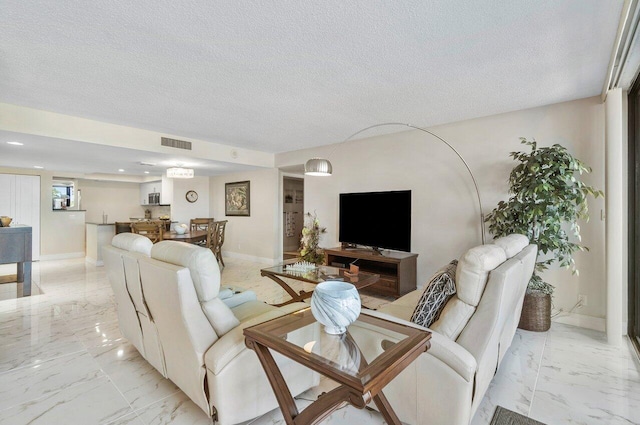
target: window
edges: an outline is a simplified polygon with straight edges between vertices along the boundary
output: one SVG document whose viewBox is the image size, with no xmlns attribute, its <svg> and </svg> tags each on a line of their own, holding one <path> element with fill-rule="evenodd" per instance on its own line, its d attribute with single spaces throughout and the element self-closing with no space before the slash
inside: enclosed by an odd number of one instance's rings
<svg viewBox="0 0 640 425">
<path fill-rule="evenodd" d="M 55 210 L 62 210 L 75 207 L 75 183 L 72 181 L 54 180 L 52 187 L 52 208 Z"/>
</svg>

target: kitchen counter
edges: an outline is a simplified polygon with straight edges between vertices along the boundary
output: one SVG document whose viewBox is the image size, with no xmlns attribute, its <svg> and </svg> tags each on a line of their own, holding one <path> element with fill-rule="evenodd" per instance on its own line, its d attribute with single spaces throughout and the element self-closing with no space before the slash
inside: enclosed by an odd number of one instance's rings
<svg viewBox="0 0 640 425">
<path fill-rule="evenodd" d="M 156 217 L 147 219 L 143 217 L 129 217 L 129 220 L 134 221 L 156 221 L 165 220 L 169 221 L 171 219 L 164 219 Z M 178 222 L 176 221 L 170 221 L 173 222 Z"/>
<path fill-rule="evenodd" d="M 115 223 L 94 223 L 86 222 L 86 249 L 85 260 L 88 262 L 97 266 L 103 266 L 104 264 L 102 256 L 102 250 L 103 246 L 110 244 L 112 239 L 115 234 Z"/>
<path fill-rule="evenodd" d="M 100 226 L 104 226 L 115 225 L 115 222 L 111 223 L 106 223 L 90 222 L 86 222 L 86 224 L 96 225 Z"/>
</svg>

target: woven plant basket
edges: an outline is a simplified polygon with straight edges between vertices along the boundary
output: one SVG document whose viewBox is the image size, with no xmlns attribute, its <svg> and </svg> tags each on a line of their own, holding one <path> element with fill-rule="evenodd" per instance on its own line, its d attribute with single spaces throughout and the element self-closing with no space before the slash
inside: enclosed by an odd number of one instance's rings
<svg viewBox="0 0 640 425">
<path fill-rule="evenodd" d="M 540 332 L 548 331 L 551 325 L 551 296 L 540 292 L 527 290 L 524 300 L 520 321 L 518 327 L 525 330 Z"/>
</svg>

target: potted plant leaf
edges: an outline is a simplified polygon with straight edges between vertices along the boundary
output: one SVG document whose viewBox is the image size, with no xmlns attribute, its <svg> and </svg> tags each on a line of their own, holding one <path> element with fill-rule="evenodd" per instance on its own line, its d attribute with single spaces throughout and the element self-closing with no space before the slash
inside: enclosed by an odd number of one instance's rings
<svg viewBox="0 0 640 425">
<path fill-rule="evenodd" d="M 306 213 L 305 216 L 305 224 L 302 230 L 302 235 L 300 245 L 300 256 L 302 260 L 319 265 L 324 264 L 324 250 L 319 246 L 320 236 L 326 232 L 326 228 L 320 226 L 319 221 L 316 216 L 316 214 Z"/>
<path fill-rule="evenodd" d="M 515 233 L 528 235 L 530 242 L 538 245 L 538 256 L 533 275 L 528 285 L 519 327 L 526 330 L 545 331 L 549 329 L 551 321 L 551 296 L 555 287 L 542 279 L 541 273 L 554 263 L 562 267 L 570 268 L 573 274 L 579 274 L 572 254 L 589 249 L 581 243 L 579 219 L 588 220 L 587 198 L 603 196 L 603 192 L 581 181 L 579 176 L 592 171 L 589 167 L 569 153 L 566 148 L 558 144 L 548 147 L 539 147 L 535 140 L 529 141 L 525 138 L 520 138 L 521 143 L 531 148 L 529 152 L 511 152 L 510 156 L 518 163 L 509 175 L 509 199 L 498 203 L 496 208 L 486 217 L 491 232 L 497 237 Z"/>
</svg>

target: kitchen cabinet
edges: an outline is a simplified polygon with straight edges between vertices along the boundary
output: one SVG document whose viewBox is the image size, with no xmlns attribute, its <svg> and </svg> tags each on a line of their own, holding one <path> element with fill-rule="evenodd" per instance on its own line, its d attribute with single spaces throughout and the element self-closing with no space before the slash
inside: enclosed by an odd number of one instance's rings
<svg viewBox="0 0 640 425">
<path fill-rule="evenodd" d="M 170 205 L 173 200 L 173 180 L 163 175 L 161 182 L 160 200 L 160 204 L 165 205 Z"/>
<path fill-rule="evenodd" d="M 171 204 L 173 196 L 173 181 L 163 176 L 161 180 L 143 183 L 140 184 L 140 193 L 141 205 L 158 205 L 158 204 L 149 204 L 149 193 L 160 193 L 160 198 L 159 205 L 169 205 Z"/>
<path fill-rule="evenodd" d="M 154 193 L 160 191 L 160 181 L 156 181 L 152 182 L 140 183 L 140 191 L 141 205 L 149 205 L 149 193 Z"/>
<path fill-rule="evenodd" d="M 161 181 L 153 181 L 151 182 L 143 183 L 140 185 L 140 189 L 141 205 L 158 205 L 156 204 L 149 204 L 149 193 L 160 193 L 162 189 Z M 163 202 L 158 202 L 161 203 Z"/>
<path fill-rule="evenodd" d="M 8 216 L 13 219 L 12 224 L 20 224 L 32 227 L 32 260 L 38 260 L 40 252 L 40 201 L 41 197 L 40 184 L 40 176 L 5 174 L 0 174 L 0 216 Z"/>
</svg>

